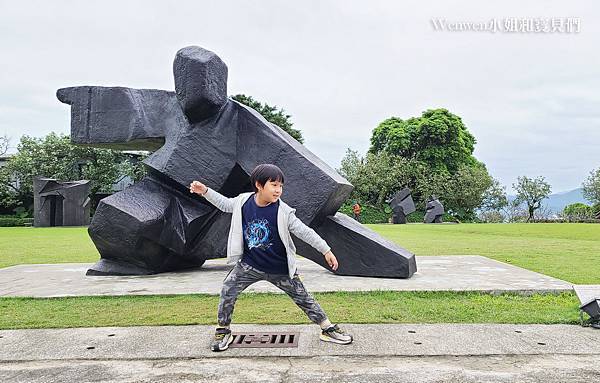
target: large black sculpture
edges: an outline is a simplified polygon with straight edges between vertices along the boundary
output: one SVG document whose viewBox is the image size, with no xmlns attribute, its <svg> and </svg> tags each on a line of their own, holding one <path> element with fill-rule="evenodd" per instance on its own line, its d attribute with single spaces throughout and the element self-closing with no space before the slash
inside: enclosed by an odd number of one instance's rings
<svg viewBox="0 0 600 383">
<path fill-rule="evenodd" d="M 424 217 L 424 223 L 442 223 L 442 217 L 445 212 L 442 203 L 434 196 L 430 196 L 426 203 L 426 213 Z"/>
<path fill-rule="evenodd" d="M 88 196 L 90 189 L 90 181 L 85 180 L 66 182 L 62 182 L 55 179 L 45 178 L 34 178 L 33 182 L 34 196 L 34 226 L 38 227 L 59 226 L 81 226 L 88 225 L 90 221 L 90 200 Z"/>
<path fill-rule="evenodd" d="M 157 150 L 144 161 L 149 175 L 131 187 L 101 200 L 89 228 L 89 233 L 101 255 L 101 260 L 87 272 L 94 275 L 147 274 L 201 266 L 206 259 L 225 257 L 231 215 L 218 211 L 201 197 L 189 193 L 188 186 L 192 180 L 197 179 L 230 198 L 250 189 L 249 174 L 258 163 L 275 163 L 282 169 L 287 177 L 283 199 L 297 210 L 296 215 L 323 237 L 331 246 L 339 261 L 337 274 L 348 275 L 394 277 L 409 277 L 417 270 L 414 255 L 362 226 L 351 218 L 336 212 L 352 191 L 352 185 L 280 128 L 268 122 L 256 111 L 227 98 L 227 67 L 216 54 L 199 47 L 186 47 L 177 52 L 174 62 L 175 92 L 158 90 L 87 86 L 58 89 L 57 98 L 71 107 L 71 140 L 77 144 L 126 149 Z M 329 269 L 322 255 L 295 237 L 298 253 Z"/>
<path fill-rule="evenodd" d="M 409 188 L 404 188 L 393 195 L 387 202 L 392 209 L 393 214 L 392 217 L 392 223 L 397 224 L 407 224 L 406 216 L 414 212 L 416 209 L 414 202 L 412 198 L 411 191 Z"/>
</svg>

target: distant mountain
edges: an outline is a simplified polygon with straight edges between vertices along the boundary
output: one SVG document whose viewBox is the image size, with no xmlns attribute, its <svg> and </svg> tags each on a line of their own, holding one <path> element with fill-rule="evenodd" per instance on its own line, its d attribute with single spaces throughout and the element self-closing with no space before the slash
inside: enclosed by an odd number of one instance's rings
<svg viewBox="0 0 600 383">
<path fill-rule="evenodd" d="M 569 191 L 552 194 L 546 199 L 542 201 L 543 206 L 547 207 L 551 210 L 556 213 L 562 212 L 565 206 L 578 202 L 583 203 L 590 205 L 591 203 L 584 198 L 582 192 L 582 188 L 579 188 Z M 512 200 L 516 197 L 513 195 L 508 196 L 509 200 Z"/>
</svg>

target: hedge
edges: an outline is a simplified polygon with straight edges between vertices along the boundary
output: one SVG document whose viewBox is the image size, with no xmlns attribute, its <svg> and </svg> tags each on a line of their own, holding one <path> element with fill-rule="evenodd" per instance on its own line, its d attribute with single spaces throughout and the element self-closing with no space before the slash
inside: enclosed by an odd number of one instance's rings
<svg viewBox="0 0 600 383">
<path fill-rule="evenodd" d="M 33 226 L 34 219 L 32 218 L 9 217 L 3 216 L 5 217 L 0 217 L 0 227 L 4 227 L 25 226 Z"/>
<path fill-rule="evenodd" d="M 380 223 L 388 223 L 388 219 L 392 215 L 387 213 L 382 209 L 372 205 L 365 204 L 361 204 L 362 209 L 361 212 L 361 223 L 367 224 Z M 348 204 L 345 204 L 340 207 L 339 212 L 343 213 L 353 218 L 354 216 L 352 209 L 352 205 Z"/>
<path fill-rule="evenodd" d="M 390 212 L 388 214 L 383 208 L 367 204 L 363 204 L 361 214 L 361 223 L 366 224 L 388 223 L 392 216 L 391 209 L 388 208 Z M 407 223 L 423 223 L 425 212 L 417 210 L 407 216 Z M 345 204 L 340 207 L 339 212 L 347 215 L 353 218 L 352 205 L 348 204 Z M 457 220 L 446 212 L 442 218 L 442 222 L 456 222 Z"/>
</svg>

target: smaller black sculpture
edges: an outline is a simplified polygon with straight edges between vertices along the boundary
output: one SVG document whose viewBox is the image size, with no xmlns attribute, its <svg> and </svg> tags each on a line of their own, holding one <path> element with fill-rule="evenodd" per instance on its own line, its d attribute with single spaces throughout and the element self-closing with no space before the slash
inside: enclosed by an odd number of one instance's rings
<svg viewBox="0 0 600 383">
<path fill-rule="evenodd" d="M 90 220 L 90 200 L 88 196 L 90 189 L 90 181 L 86 180 L 67 182 L 62 182 L 55 179 L 43 178 L 35 178 L 33 182 L 34 192 L 34 226 L 38 227 L 59 226 L 84 226 L 89 224 Z"/>
<path fill-rule="evenodd" d="M 404 188 L 393 195 L 387 202 L 391 207 L 393 212 L 392 219 L 392 224 L 407 224 L 406 216 L 414 212 L 416 209 L 414 202 L 411 195 L 411 190 L 408 188 Z"/>
<path fill-rule="evenodd" d="M 424 223 L 442 223 L 442 217 L 445 212 L 442 203 L 433 195 L 426 201 L 426 213 L 424 219 Z"/>
</svg>

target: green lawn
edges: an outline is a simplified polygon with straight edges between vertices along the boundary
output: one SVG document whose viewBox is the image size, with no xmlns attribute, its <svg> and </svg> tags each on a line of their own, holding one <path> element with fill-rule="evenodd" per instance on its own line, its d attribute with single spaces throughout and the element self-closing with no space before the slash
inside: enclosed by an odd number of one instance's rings
<svg viewBox="0 0 600 383">
<path fill-rule="evenodd" d="M 85 227 L 52 227 L 44 228 L 22 227 L 0 227 L 0 268 L 21 264 L 69 263 L 96 262 L 100 256 L 89 236 Z"/>
<path fill-rule="evenodd" d="M 536 271 L 575 283 L 600 284 L 600 225 L 590 224 L 482 224 L 430 225 L 410 224 L 406 225 L 368 225 L 374 230 L 418 255 L 481 255 Z M 512 294 L 494 295 L 478 293 L 446 292 L 341 292 L 337 293 L 316 293 L 315 296 L 334 321 L 348 323 L 578 323 L 578 300 L 573 293 L 520 296 Z M 107 326 L 214 324 L 219 296 L 201 295 L 168 296 L 85 297 L 40 299 L 20 298 L 0 298 L 0 329 Z M 29 263 L 94 262 L 99 256 L 84 227 L 74 228 L 0 228 L 0 267 Z M 238 323 L 307 323 L 307 319 L 287 296 L 271 294 L 243 294 L 238 301 L 234 321 Z"/>
<path fill-rule="evenodd" d="M 340 292 L 336 293 L 314 293 L 315 297 L 333 321 L 344 323 L 510 323 L 525 324 L 530 323 L 553 324 L 559 323 L 572 324 L 578 323 L 578 300 L 573 293 L 522 296 L 511 294 L 496 295 L 468 292 Z M 219 296 L 210 295 L 181 295 L 177 296 L 147 296 L 91 297 L 35 299 L 29 298 L 0 298 L 0 329 L 160 325 L 215 324 Z M 289 324 L 310 323 L 303 312 L 285 295 L 246 293 L 238 298 L 233 319 L 234 323 Z"/>
<path fill-rule="evenodd" d="M 418 255 L 481 255 L 539 272 L 577 284 L 600 284 L 600 224 L 479 224 L 433 225 L 412 224 L 404 225 L 383 225 L 368 225 L 372 229 Z M 0 228 L 0 268 L 18 264 L 31 263 L 91 262 L 98 260 L 99 256 L 85 229 L 80 227 L 67 228 Z"/>
<path fill-rule="evenodd" d="M 368 226 L 383 236 L 396 242 L 417 255 L 480 255 L 555 277 L 577 284 L 600 284 L 600 224 L 473 224 L 439 225 L 410 224 L 406 225 L 390 225 L 382 224 Z"/>
</svg>

